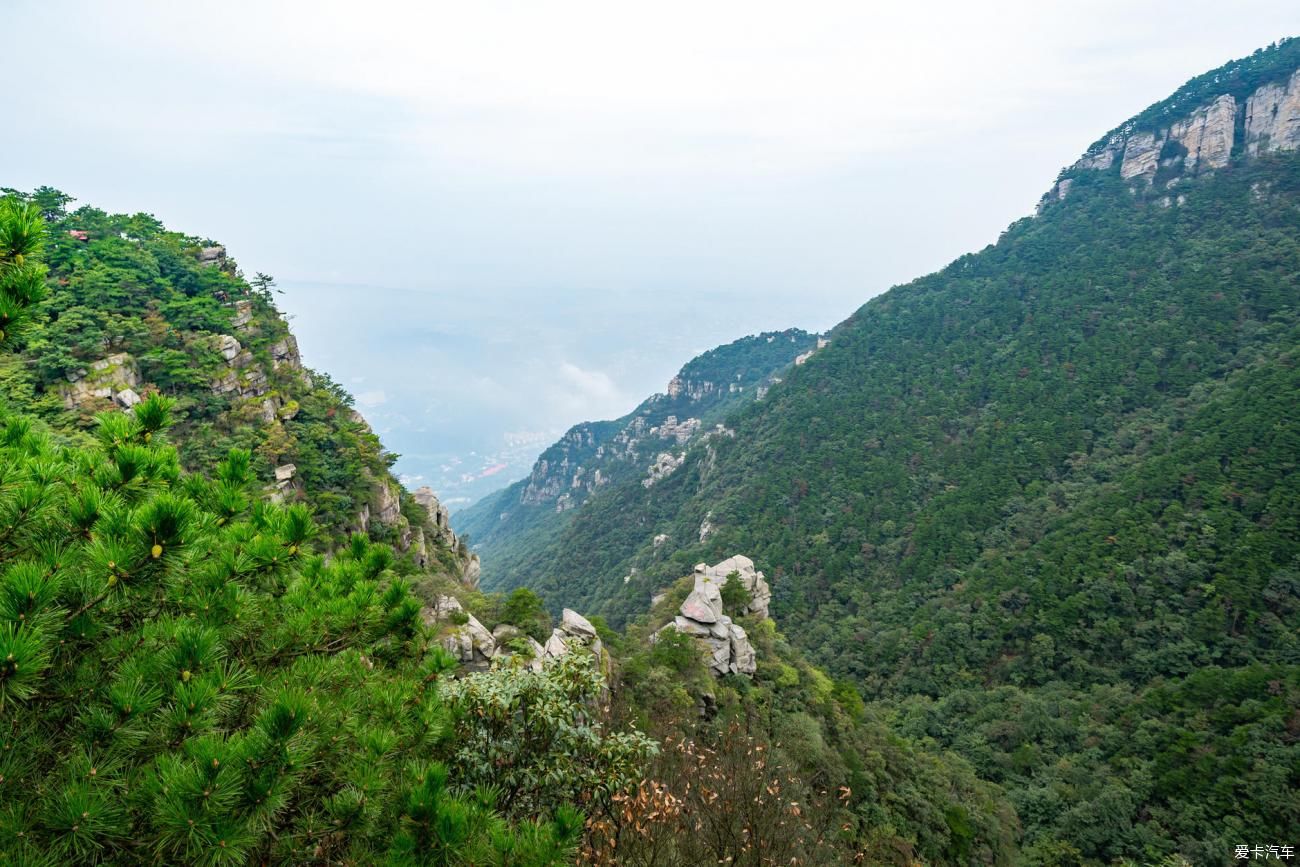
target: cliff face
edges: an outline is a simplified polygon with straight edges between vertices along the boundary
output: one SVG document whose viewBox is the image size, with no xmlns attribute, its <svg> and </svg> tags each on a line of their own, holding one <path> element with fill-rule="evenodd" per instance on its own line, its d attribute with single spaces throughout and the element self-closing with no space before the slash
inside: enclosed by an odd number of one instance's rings
<svg viewBox="0 0 1300 867">
<path fill-rule="evenodd" d="M 1261 81 L 1249 75 L 1249 66 L 1236 65 L 1225 72 L 1217 71 L 1194 81 L 1164 104 L 1157 104 L 1092 147 L 1082 158 L 1064 172 L 1047 199 L 1065 199 L 1074 180 L 1083 172 L 1117 170 L 1121 178 L 1141 186 L 1171 189 L 1183 181 L 1229 166 L 1234 157 L 1252 158 L 1266 153 L 1295 150 L 1300 146 L 1300 71 L 1276 73 Z M 1290 43 L 1274 51 L 1298 52 Z"/>
</svg>

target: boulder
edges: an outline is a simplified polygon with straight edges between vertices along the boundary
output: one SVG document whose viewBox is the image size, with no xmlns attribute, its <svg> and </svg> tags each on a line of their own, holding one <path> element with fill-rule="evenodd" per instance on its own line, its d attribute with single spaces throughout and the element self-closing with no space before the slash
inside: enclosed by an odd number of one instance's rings
<svg viewBox="0 0 1300 867">
<path fill-rule="evenodd" d="M 693 637 L 702 644 L 710 671 L 716 676 L 733 675 L 752 676 L 756 669 L 756 653 L 744 629 L 723 612 L 721 589 L 731 575 L 736 574 L 750 594 L 750 601 L 743 614 L 768 617 L 771 592 L 761 572 L 757 571 L 749 558 L 737 555 L 712 566 L 700 562 L 694 569 L 694 589 L 679 608 L 680 614 L 654 634 L 650 640 L 655 641 L 662 632 L 671 629 Z"/>
<path fill-rule="evenodd" d="M 238 340 L 234 337 L 230 335 L 219 335 L 216 339 L 216 346 L 217 350 L 223 357 L 227 363 L 233 362 L 236 357 L 241 353 L 242 347 Z"/>
<path fill-rule="evenodd" d="M 680 607 L 682 614 L 689 619 L 705 624 L 715 623 L 721 615 L 722 602 L 715 586 L 714 591 L 716 598 L 712 598 L 706 593 L 699 589 L 693 590 Z"/>
<path fill-rule="evenodd" d="M 126 353 L 117 353 L 91 363 L 87 369 L 77 369 L 66 374 L 69 385 L 60 387 L 60 392 L 67 408 L 75 408 L 93 399 L 114 400 L 120 407 L 129 408 L 140 401 L 140 397 L 136 389 L 141 383 L 134 358 Z"/>
<path fill-rule="evenodd" d="M 128 387 L 116 393 L 114 396 L 115 401 L 124 409 L 130 409 L 142 401 L 141 396 L 131 388 Z"/>
<path fill-rule="evenodd" d="M 496 653 L 496 644 L 492 634 L 471 614 L 466 613 L 455 596 L 439 595 L 432 606 L 421 611 L 426 624 L 448 626 L 449 630 L 443 639 L 443 645 L 464 664 L 476 666 L 486 666 Z M 465 623 L 459 625 L 451 621 L 454 612 L 460 612 L 467 618 Z"/>
<path fill-rule="evenodd" d="M 274 468 L 275 478 L 277 482 L 285 482 L 293 479 L 296 473 L 296 466 L 292 464 L 285 464 Z"/>
<path fill-rule="evenodd" d="M 568 635 L 593 640 L 597 638 L 596 628 L 585 618 L 573 610 L 565 608 L 562 613 L 561 630 Z"/>
<path fill-rule="evenodd" d="M 226 251 L 224 246 L 218 245 L 200 248 L 197 258 L 200 264 L 212 266 L 222 264 L 226 258 Z"/>
<path fill-rule="evenodd" d="M 564 639 L 564 634 L 560 629 L 555 628 L 543 648 L 543 654 L 545 658 L 558 658 L 568 653 L 569 648 Z"/>
<path fill-rule="evenodd" d="M 698 587 L 702 575 L 717 583 L 719 587 L 723 586 L 733 572 L 737 573 L 739 578 L 750 596 L 750 601 L 744 614 L 755 615 L 764 618 L 768 618 L 771 598 L 771 590 L 762 572 L 756 570 L 751 559 L 742 555 L 736 555 L 711 566 L 699 563 L 695 568 Z"/>
</svg>

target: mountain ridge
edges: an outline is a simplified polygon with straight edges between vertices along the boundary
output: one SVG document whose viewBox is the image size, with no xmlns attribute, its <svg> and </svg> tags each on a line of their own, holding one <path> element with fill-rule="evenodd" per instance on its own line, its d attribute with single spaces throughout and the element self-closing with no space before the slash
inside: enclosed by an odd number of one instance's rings
<svg viewBox="0 0 1300 867">
<path fill-rule="evenodd" d="M 454 514 L 453 525 L 472 540 L 487 569 L 483 577 L 486 587 L 510 589 L 525 580 L 512 566 L 521 558 L 549 544 L 571 517 L 563 514 L 582 506 L 592 494 L 607 486 L 634 479 L 648 488 L 673 472 L 689 444 L 728 432 L 716 422 L 730 409 L 762 398 L 788 367 L 801 364 L 826 343 L 822 337 L 797 329 L 746 336 L 704 353 L 687 362 L 661 392 L 650 396 L 627 414 L 615 420 L 578 423 L 538 457 L 529 476 Z"/>
<path fill-rule="evenodd" d="M 1198 864 L 1221 861 L 1238 833 L 1268 836 L 1300 822 L 1285 793 L 1300 786 L 1300 756 L 1292 708 L 1300 694 L 1300 595 L 1294 416 L 1300 223 L 1300 109 L 1293 100 L 1300 50 L 1289 40 L 1200 78 L 1121 126 L 1062 173 L 1035 213 L 1012 224 L 994 244 L 871 300 L 830 332 L 830 344 L 757 402 L 727 415 L 734 438 L 692 446 L 671 476 L 649 488 L 623 483 L 594 495 L 545 555 L 516 567 L 551 603 L 582 606 L 621 624 L 692 566 L 744 551 L 767 572 L 778 622 L 794 643 L 833 673 L 854 680 L 878 708 L 912 732 L 967 756 L 986 777 L 1003 784 L 1026 825 L 1027 863 L 1094 863 L 1178 852 Z M 1253 796 L 1210 782 L 1258 772 L 1263 753 L 1281 770 Z M 1070 708 L 1072 728 L 1017 721 L 1020 706 L 1051 717 L 1053 707 Z M 1225 818 L 1218 828 L 1205 828 L 1203 810 Z"/>
</svg>

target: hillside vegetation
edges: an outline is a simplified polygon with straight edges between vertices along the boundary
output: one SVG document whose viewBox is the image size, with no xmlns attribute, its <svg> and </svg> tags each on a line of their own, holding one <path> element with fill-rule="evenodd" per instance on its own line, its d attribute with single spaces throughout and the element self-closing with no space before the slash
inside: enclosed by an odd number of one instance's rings
<svg viewBox="0 0 1300 867">
<path fill-rule="evenodd" d="M 553 546 L 565 554 L 519 564 L 531 585 L 557 603 L 601 611 L 613 624 L 635 620 L 653 594 L 699 562 L 746 551 L 772 576 L 775 616 L 783 631 L 818 664 L 858 685 L 879 711 L 911 734 L 967 756 L 983 777 L 1004 786 L 1025 828 L 1025 863 L 1070 864 L 1183 855 L 1196 863 L 1221 863 L 1239 842 L 1288 837 L 1300 816 L 1300 479 L 1297 475 L 1300 338 L 1300 154 L 1284 136 L 1245 138 L 1278 114 L 1243 123 L 1244 102 L 1263 87 L 1296 87 L 1297 41 L 1288 41 L 1204 77 L 1105 138 L 1106 159 L 1072 166 L 1035 215 L 1013 224 L 994 245 L 872 300 L 830 333 L 830 342 L 759 401 L 726 417 L 736 436 L 695 444 L 675 473 L 651 487 L 623 483 L 594 495 Z M 1161 128 L 1221 93 L 1238 114 L 1214 131 L 1232 147 L 1197 163 Z M 1136 165 L 1141 134 L 1156 139 L 1147 171 Z"/>
<path fill-rule="evenodd" d="M 769 621 L 748 620 L 761 659 L 752 677 L 713 678 L 689 636 L 648 642 L 649 619 L 625 638 L 595 621 L 604 649 L 538 658 L 523 638 L 547 634 L 551 618 L 531 590 L 489 595 L 462 581 L 465 555 L 386 474 L 386 456 L 341 389 L 300 365 L 264 278 L 249 281 L 210 244 L 167 230 L 151 218 L 111 216 L 87 207 L 67 214 L 67 197 L 47 189 L 0 198 L 0 721 L 0 860 L 29 865 L 126 864 L 662 865 L 720 861 L 736 864 L 1011 864 L 1017 823 L 1003 796 L 956 756 L 917 747 L 784 642 Z M 484 635 L 501 643 L 488 661 L 477 654 Z M 286 456 L 298 470 L 282 480 Z"/>
<path fill-rule="evenodd" d="M 653 474 L 668 472 L 689 444 L 710 436 L 727 435 L 716 426 L 729 412 L 760 399 L 794 363 L 816 349 L 818 337 L 798 329 L 747 336 L 704 353 L 685 364 L 663 393 L 651 396 L 622 418 L 576 425 L 537 458 L 530 476 L 486 497 L 453 517 L 454 527 L 469 539 L 483 559 L 483 586 L 507 590 L 533 583 L 533 566 L 540 561 L 558 561 L 566 557 L 559 538 L 577 510 L 597 491 L 621 484 L 646 484 Z"/>
</svg>

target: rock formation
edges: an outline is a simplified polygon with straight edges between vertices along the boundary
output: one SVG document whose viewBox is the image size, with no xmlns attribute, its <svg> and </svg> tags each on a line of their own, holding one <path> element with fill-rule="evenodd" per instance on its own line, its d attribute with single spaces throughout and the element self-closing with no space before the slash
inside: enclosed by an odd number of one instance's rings
<svg viewBox="0 0 1300 867">
<path fill-rule="evenodd" d="M 444 646 L 469 668 L 486 669 L 498 651 L 493 636 L 473 615 L 466 612 L 454 596 L 439 595 L 432 606 L 422 609 L 421 615 L 426 625 L 449 627 L 442 640 Z"/>
<path fill-rule="evenodd" d="M 80 406 L 95 398 L 111 400 L 124 409 L 129 409 L 142 399 L 135 389 L 141 384 L 135 359 L 127 353 L 117 353 L 91 363 L 88 368 L 72 371 L 66 375 L 69 385 L 62 387 L 61 392 L 65 405 L 69 408 Z"/>
<path fill-rule="evenodd" d="M 655 638 L 665 630 L 671 629 L 695 637 L 707 651 L 709 668 L 715 676 L 734 674 L 752 676 L 756 669 L 756 655 L 744 629 L 723 612 L 722 588 L 730 575 L 736 572 L 752 597 L 744 613 L 767 617 L 771 594 L 761 572 L 757 572 L 749 558 L 738 555 L 711 566 L 701 563 L 695 567 L 693 589 L 679 609 L 679 614 L 655 634 Z"/>
<path fill-rule="evenodd" d="M 1286 81 L 1267 84 L 1256 90 L 1246 101 L 1244 124 L 1244 137 L 1246 153 L 1252 156 L 1262 152 L 1300 148 L 1300 69 Z"/>
<path fill-rule="evenodd" d="M 441 504 L 433 490 L 427 486 L 423 486 L 413 491 L 412 495 L 416 502 L 424 508 L 429 516 L 429 520 L 436 534 L 448 545 L 454 547 L 457 543 L 457 537 L 450 527 L 450 515 L 446 507 Z"/>
<path fill-rule="evenodd" d="M 604 674 L 609 676 L 609 667 L 608 660 L 603 650 L 603 645 L 594 627 L 585 617 L 568 608 L 563 610 L 561 624 L 555 628 L 543 647 L 543 659 L 555 659 L 579 649 L 589 652 L 595 656 Z"/>
<path fill-rule="evenodd" d="M 296 476 L 296 466 L 291 463 L 274 467 L 274 475 L 275 481 L 270 493 L 270 500 L 277 503 L 282 502 L 292 493 L 303 490 L 301 482 Z"/>
<path fill-rule="evenodd" d="M 675 455 L 665 452 L 659 454 L 653 464 L 649 467 L 647 477 L 641 481 L 643 487 L 649 488 L 659 481 L 671 474 L 685 462 L 685 452 Z"/>
<path fill-rule="evenodd" d="M 1235 152 L 1252 158 L 1263 152 L 1300 149 L 1300 69 L 1284 80 L 1264 84 L 1241 100 L 1226 92 L 1198 106 L 1178 120 L 1152 128 L 1123 128 L 1084 155 L 1066 173 L 1110 170 L 1118 163 L 1121 178 L 1153 184 L 1158 174 L 1167 179 L 1166 185 L 1228 166 Z M 1063 177 L 1044 200 L 1063 199 L 1068 195 L 1073 177 Z M 1175 204 L 1177 199 L 1161 200 L 1161 204 Z"/>
<path fill-rule="evenodd" d="M 695 574 L 704 575 L 721 588 L 732 573 L 736 573 L 750 597 L 750 601 L 743 614 L 768 618 L 771 598 L 771 590 L 762 572 L 756 570 L 752 559 L 742 555 L 736 555 L 711 567 L 703 563 L 695 565 Z"/>
</svg>

